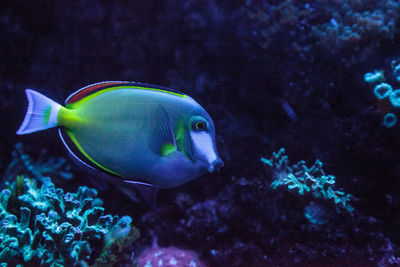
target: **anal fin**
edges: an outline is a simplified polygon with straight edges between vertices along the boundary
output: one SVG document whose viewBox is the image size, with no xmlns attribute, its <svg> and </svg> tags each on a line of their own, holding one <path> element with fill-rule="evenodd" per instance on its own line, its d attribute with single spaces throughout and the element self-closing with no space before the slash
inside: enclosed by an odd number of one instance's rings
<svg viewBox="0 0 400 267">
<path fill-rule="evenodd" d="M 157 197 L 158 189 L 153 186 L 153 185 L 141 182 L 128 180 L 122 180 L 127 184 L 118 186 L 120 190 L 126 194 L 127 194 L 129 198 L 131 192 L 128 185 L 130 185 L 139 192 L 140 195 L 150 207 L 155 208 L 156 206 Z"/>
</svg>

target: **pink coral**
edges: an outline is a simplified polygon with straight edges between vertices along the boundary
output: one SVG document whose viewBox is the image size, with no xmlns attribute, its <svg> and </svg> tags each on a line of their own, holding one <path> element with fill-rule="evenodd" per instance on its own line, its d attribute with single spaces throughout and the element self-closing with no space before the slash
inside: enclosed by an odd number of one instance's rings
<svg viewBox="0 0 400 267">
<path fill-rule="evenodd" d="M 139 267 L 201 267 L 207 266 L 199 260 L 198 256 L 195 252 L 187 250 L 183 250 L 175 247 L 171 247 L 163 248 L 156 247 L 154 248 L 147 249 L 138 257 L 137 262 Z"/>
</svg>

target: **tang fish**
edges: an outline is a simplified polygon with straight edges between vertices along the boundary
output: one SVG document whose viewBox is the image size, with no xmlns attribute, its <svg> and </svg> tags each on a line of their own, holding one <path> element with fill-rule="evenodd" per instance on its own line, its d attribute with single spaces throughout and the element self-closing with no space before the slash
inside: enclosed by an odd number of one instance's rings
<svg viewBox="0 0 400 267">
<path fill-rule="evenodd" d="M 108 81 L 94 84 L 84 87 L 68 97 L 64 106 L 31 89 L 26 89 L 26 94 L 28 101 L 28 108 L 24 120 L 17 133 L 21 135 L 56 127 L 58 127 L 60 138 L 67 149 L 76 160 L 91 169 L 104 174 L 118 178 L 129 183 L 141 183 L 159 188 L 168 188 L 175 187 L 190 181 L 207 172 L 212 172 L 223 166 L 223 162 L 220 158 L 216 149 L 214 124 L 211 118 L 204 108 L 188 95 L 162 87 L 142 83 L 121 81 Z"/>
</svg>

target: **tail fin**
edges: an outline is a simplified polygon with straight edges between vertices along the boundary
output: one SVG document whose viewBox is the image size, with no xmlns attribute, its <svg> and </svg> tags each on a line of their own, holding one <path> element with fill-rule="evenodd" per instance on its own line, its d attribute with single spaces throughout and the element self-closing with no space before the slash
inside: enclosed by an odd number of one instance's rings
<svg viewBox="0 0 400 267">
<path fill-rule="evenodd" d="M 25 90 L 28 101 L 28 107 L 27 112 L 21 126 L 17 132 L 18 135 L 26 134 L 38 131 L 43 130 L 57 126 L 57 117 L 61 106 L 52 100 L 41 94 L 35 91 L 30 89 Z"/>
</svg>

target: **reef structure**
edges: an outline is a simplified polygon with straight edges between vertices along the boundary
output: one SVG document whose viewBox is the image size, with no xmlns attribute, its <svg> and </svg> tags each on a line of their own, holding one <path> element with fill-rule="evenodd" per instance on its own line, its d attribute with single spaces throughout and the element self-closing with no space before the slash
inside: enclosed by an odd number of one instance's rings
<svg viewBox="0 0 400 267">
<path fill-rule="evenodd" d="M 109 264 L 117 261 L 123 250 L 139 237 L 139 232 L 132 224 L 132 218 L 128 216 L 121 217 L 109 215 L 104 215 L 103 201 L 97 197 L 97 190 L 83 186 L 79 187 L 76 193 L 64 193 L 61 188 L 56 188 L 49 178 L 43 180 L 43 184 L 39 188 L 36 180 L 18 176 L 15 181 L 2 190 L 0 196 L 0 262 L 1 266 L 53 266 L 73 266 L 79 263 L 81 266 Z"/>
</svg>

